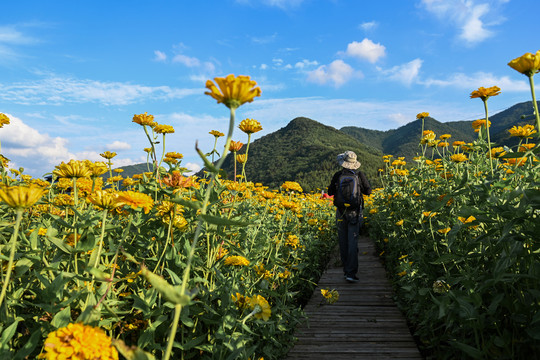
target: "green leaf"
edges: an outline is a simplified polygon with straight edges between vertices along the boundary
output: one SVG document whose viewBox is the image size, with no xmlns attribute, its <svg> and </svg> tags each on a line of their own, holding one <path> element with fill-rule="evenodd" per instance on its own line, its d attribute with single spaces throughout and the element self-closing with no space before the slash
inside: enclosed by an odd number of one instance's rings
<svg viewBox="0 0 540 360">
<path fill-rule="evenodd" d="M 209 171 L 214 173 L 218 173 L 218 169 L 210 162 L 198 147 L 198 143 L 196 143 L 196 150 L 199 155 L 203 161 L 205 165 L 205 166 Z"/>
<path fill-rule="evenodd" d="M 175 198 L 170 200 L 171 202 L 179 204 L 183 206 L 188 207 L 193 209 L 198 210 L 202 208 L 202 203 L 199 201 L 193 201 L 187 200 L 180 198 Z"/>
<path fill-rule="evenodd" d="M 483 355 L 482 351 L 476 348 L 466 344 L 455 341 L 452 341 L 451 344 L 464 352 L 468 355 L 473 358 L 478 359 L 483 357 Z"/>
<path fill-rule="evenodd" d="M 245 226 L 252 225 L 252 223 L 251 222 L 241 221 L 223 218 L 215 216 L 209 215 L 200 215 L 200 219 L 201 218 L 208 223 L 212 224 L 221 225 L 241 226 Z"/>
<path fill-rule="evenodd" d="M 154 356 L 146 352 L 135 346 L 127 346 L 122 340 L 118 339 L 112 339 L 112 345 L 115 346 L 118 351 L 123 356 L 128 360 L 155 360 Z"/>
<path fill-rule="evenodd" d="M 40 330 L 39 329 L 33 331 L 31 336 L 30 337 L 25 343 L 23 347 L 18 351 L 13 359 L 14 360 L 18 360 L 27 359 L 28 357 L 40 343 L 42 334 Z"/>
<path fill-rule="evenodd" d="M 50 242 L 58 247 L 59 249 L 68 254 L 72 254 L 74 251 L 74 249 L 69 245 L 68 245 L 61 240 L 61 239 L 51 236 L 46 236 L 45 238 Z"/>
<path fill-rule="evenodd" d="M 142 267 L 142 272 L 143 276 L 151 283 L 153 287 L 157 290 L 171 303 L 180 305 L 184 306 L 190 304 L 191 297 L 185 294 L 181 294 L 178 288 L 171 285 L 163 278 L 149 271 L 146 267 Z"/>
<path fill-rule="evenodd" d="M 61 328 L 67 326 L 71 321 L 71 308 L 68 306 L 62 310 L 55 315 L 51 322 L 51 323 L 56 329 Z"/>
<path fill-rule="evenodd" d="M 18 318 L 9 326 L 3 331 L 0 337 L 0 349 L 7 349 L 9 348 L 8 343 L 14 335 L 16 331 L 19 322 Z"/>
</svg>

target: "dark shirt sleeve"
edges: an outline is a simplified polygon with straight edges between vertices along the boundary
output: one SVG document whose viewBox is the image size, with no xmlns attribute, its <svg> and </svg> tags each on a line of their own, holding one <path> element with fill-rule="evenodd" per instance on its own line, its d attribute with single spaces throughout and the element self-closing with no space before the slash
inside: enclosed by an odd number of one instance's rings
<svg viewBox="0 0 540 360">
<path fill-rule="evenodd" d="M 337 182 L 339 177 L 340 171 L 337 171 L 332 178 L 331 182 L 327 190 L 328 195 L 332 196 L 336 194 L 335 193 L 337 188 Z"/>
<path fill-rule="evenodd" d="M 363 172 L 359 172 L 359 177 L 361 185 L 361 189 L 362 193 L 366 195 L 370 195 L 372 193 L 372 189 L 370 184 L 367 178 Z"/>
</svg>

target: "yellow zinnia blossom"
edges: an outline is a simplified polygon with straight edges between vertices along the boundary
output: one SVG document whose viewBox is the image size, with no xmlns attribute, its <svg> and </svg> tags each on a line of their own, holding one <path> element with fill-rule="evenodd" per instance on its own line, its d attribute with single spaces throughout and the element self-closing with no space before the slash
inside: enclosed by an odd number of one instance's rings
<svg viewBox="0 0 540 360">
<path fill-rule="evenodd" d="M 500 93 L 500 88 L 496 86 L 494 86 L 487 88 L 481 87 L 476 90 L 471 92 L 470 98 L 480 98 L 484 101 L 486 101 L 489 97 L 499 95 Z"/>
<path fill-rule="evenodd" d="M 87 196 L 87 200 L 91 203 L 103 209 L 111 210 L 119 206 L 118 202 L 117 204 L 118 193 L 103 190 L 99 190 L 92 193 Z"/>
<path fill-rule="evenodd" d="M 321 293 L 324 298 L 326 299 L 329 304 L 332 304 L 336 302 L 339 298 L 339 294 L 337 290 L 333 289 L 332 290 L 326 289 L 321 289 Z"/>
<path fill-rule="evenodd" d="M 447 234 L 451 229 L 450 227 L 446 227 L 448 228 L 439 229 L 436 231 L 442 234 Z"/>
<path fill-rule="evenodd" d="M 237 154 L 236 157 L 236 161 L 241 164 L 245 163 L 247 160 L 247 154 Z"/>
<path fill-rule="evenodd" d="M 527 76 L 531 76 L 540 71 L 540 49 L 534 54 L 530 53 L 526 53 L 520 57 L 514 59 L 507 64 L 517 71 Z"/>
<path fill-rule="evenodd" d="M 239 309 L 243 310 L 243 309 L 247 308 L 250 302 L 250 298 L 241 294 L 237 292 L 235 293 L 237 294 L 232 294 L 231 297 L 233 302 L 235 302 L 235 303 Z"/>
<path fill-rule="evenodd" d="M 212 130 L 208 133 L 216 137 L 223 137 L 224 135 L 224 133 L 222 133 L 216 130 Z"/>
<path fill-rule="evenodd" d="M 254 119 L 243 119 L 239 125 L 239 129 L 244 132 L 244 133 L 249 134 L 255 133 L 263 129 L 260 123 L 260 122 Z"/>
<path fill-rule="evenodd" d="M 472 122 L 472 127 L 475 131 L 477 134 L 481 128 L 484 127 L 485 127 L 486 122 L 485 119 L 480 119 Z M 491 123 L 488 119 L 487 126 L 488 124 L 488 128 L 491 127 Z"/>
<path fill-rule="evenodd" d="M 231 140 L 229 147 L 229 151 L 233 152 L 237 152 L 238 151 L 242 148 L 243 145 L 244 144 L 238 141 L 233 141 Z"/>
<path fill-rule="evenodd" d="M 92 177 L 92 171 L 87 167 L 85 162 L 76 160 L 70 160 L 67 164 L 63 162 L 55 167 L 55 171 L 54 169 L 52 173 L 58 177 L 73 178 Z"/>
<path fill-rule="evenodd" d="M 472 215 L 467 218 L 463 217 L 458 217 L 458 220 L 465 224 L 468 223 L 475 221 L 477 219 Z"/>
<path fill-rule="evenodd" d="M 71 323 L 67 326 L 50 333 L 45 341 L 43 351 L 38 357 L 39 359 L 54 360 L 67 359 L 90 360 L 100 359 L 101 360 L 118 360 L 118 353 L 115 347 L 111 346 L 111 338 L 107 336 L 105 332 L 99 328 L 79 323 L 75 324 Z"/>
<path fill-rule="evenodd" d="M 152 115 L 148 115 L 146 111 L 144 114 L 134 115 L 133 118 L 132 122 L 134 122 L 138 124 L 143 126 L 147 125 L 152 127 L 155 125 L 154 120 L 154 116 Z"/>
<path fill-rule="evenodd" d="M 116 152 L 105 151 L 105 152 L 100 154 L 100 156 L 101 156 L 106 159 L 110 159 L 114 158 L 117 154 Z"/>
<path fill-rule="evenodd" d="M 521 144 L 519 147 L 518 151 L 521 152 L 525 152 L 532 149 L 537 145 L 533 143 L 528 143 L 526 144 Z"/>
<path fill-rule="evenodd" d="M 269 320 L 269 319 L 271 315 L 271 308 L 268 302 L 264 297 L 260 295 L 257 295 L 250 298 L 250 305 L 251 309 L 255 312 L 255 317 L 259 319 L 261 319 L 265 321 Z"/>
<path fill-rule="evenodd" d="M 528 125 L 520 126 L 514 126 L 510 129 L 507 131 L 514 137 L 519 137 L 523 139 L 526 138 L 532 138 L 531 135 L 537 133 L 537 131 L 535 130 L 533 125 L 532 125 L 526 124 Z"/>
<path fill-rule="evenodd" d="M 0 186 L 0 199 L 12 208 L 17 209 L 22 209 L 27 208 L 33 205 L 44 195 L 48 190 L 40 186 L 33 184 L 29 185 L 9 186 L 4 185 Z"/>
<path fill-rule="evenodd" d="M 10 124 L 10 120 L 8 116 L 2 113 L 0 113 L 0 128 L 1 128 L 5 125 L 6 125 Z"/>
<path fill-rule="evenodd" d="M 404 222 L 403 218 L 402 220 L 397 221 L 395 224 L 395 225 L 400 226 L 402 226 Z"/>
<path fill-rule="evenodd" d="M 183 158 L 183 154 L 176 152 L 167 152 L 165 155 L 165 157 L 176 159 L 181 159 Z"/>
<path fill-rule="evenodd" d="M 173 127 L 174 126 L 169 125 L 159 124 L 154 126 L 154 131 L 159 134 L 163 134 L 174 133 L 175 131 Z"/>
<path fill-rule="evenodd" d="M 301 186 L 296 182 L 290 181 L 286 181 L 282 184 L 281 188 L 285 189 L 283 190 L 296 191 L 300 193 L 304 191 L 303 190 Z"/>
<path fill-rule="evenodd" d="M 245 266 L 249 265 L 250 261 L 244 257 L 243 256 L 239 256 L 233 255 L 225 258 L 224 264 L 226 265 L 239 266 Z"/>
<path fill-rule="evenodd" d="M 427 112 L 423 112 L 416 115 L 417 120 L 418 119 L 420 119 L 425 118 L 429 116 L 429 113 Z"/>
<path fill-rule="evenodd" d="M 261 95 L 261 89 L 258 87 L 254 87 L 257 85 L 255 81 L 251 80 L 249 76 L 241 76 L 236 77 L 232 74 L 231 74 L 223 78 L 219 77 L 214 78 L 216 85 L 211 80 L 207 80 L 206 84 L 206 88 L 211 90 L 204 93 L 216 99 L 218 103 L 222 103 L 231 109 L 235 109 L 247 102 L 252 102 L 255 97 Z"/>
<path fill-rule="evenodd" d="M 133 209 L 137 209 L 141 207 L 144 209 L 145 214 L 149 213 L 149 212 L 153 205 L 153 199 L 149 195 L 142 193 L 134 191 L 127 191 L 123 192 L 119 192 L 117 200 L 119 206 L 123 206 L 125 205 L 129 206 Z"/>
<path fill-rule="evenodd" d="M 463 162 L 468 160 L 467 156 L 464 154 L 452 154 L 450 158 L 452 162 L 459 163 Z"/>
</svg>

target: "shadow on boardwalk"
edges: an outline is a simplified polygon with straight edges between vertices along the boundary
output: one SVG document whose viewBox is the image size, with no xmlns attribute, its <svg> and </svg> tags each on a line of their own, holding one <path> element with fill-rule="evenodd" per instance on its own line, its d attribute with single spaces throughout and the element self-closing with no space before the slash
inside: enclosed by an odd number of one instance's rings
<svg viewBox="0 0 540 360">
<path fill-rule="evenodd" d="M 340 360 L 363 359 L 423 359 L 411 335 L 404 318 L 392 299 L 392 290 L 383 267 L 376 256 L 373 242 L 368 237 L 359 237 L 359 283 L 349 283 L 344 280 L 341 266 L 338 260 L 332 260 L 305 308 L 308 318 L 308 322 L 299 327 L 295 334 L 298 339 L 285 360 L 322 359 Z M 321 294 L 320 289 L 336 289 L 339 293 L 339 300 L 333 304 L 327 304 Z"/>
</svg>

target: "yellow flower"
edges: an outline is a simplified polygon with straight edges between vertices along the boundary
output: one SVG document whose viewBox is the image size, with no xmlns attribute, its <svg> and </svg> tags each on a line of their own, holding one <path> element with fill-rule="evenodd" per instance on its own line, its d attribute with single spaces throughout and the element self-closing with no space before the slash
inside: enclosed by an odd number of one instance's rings
<svg viewBox="0 0 540 360">
<path fill-rule="evenodd" d="M 237 152 L 238 151 L 242 148 L 243 145 L 244 144 L 238 141 L 233 141 L 231 140 L 229 147 L 229 151 L 233 152 Z"/>
<path fill-rule="evenodd" d="M 495 147 L 494 149 L 493 147 L 490 153 L 492 158 L 497 158 L 502 156 L 506 154 L 503 147 Z M 488 155 L 489 157 L 489 154 Z"/>
<path fill-rule="evenodd" d="M 418 119 L 420 119 L 425 118 L 429 116 L 429 113 L 427 112 L 423 112 L 416 115 L 417 120 Z"/>
<path fill-rule="evenodd" d="M 400 226 L 402 226 L 404 222 L 403 218 L 402 220 L 397 221 L 395 224 L 395 225 Z"/>
<path fill-rule="evenodd" d="M 426 217 L 433 217 L 437 215 L 437 212 L 425 211 L 427 212 L 423 212 L 423 216 Z"/>
<path fill-rule="evenodd" d="M 262 320 L 266 321 L 270 318 L 271 314 L 271 308 L 268 302 L 264 297 L 260 295 L 257 295 L 250 298 L 250 306 L 253 311 L 255 311 L 255 317 L 259 319 L 264 319 Z"/>
<path fill-rule="evenodd" d="M 92 172 L 86 165 L 84 161 L 70 160 L 67 164 L 63 162 L 55 167 L 55 170 L 53 170 L 53 174 L 59 177 L 72 178 L 92 177 Z"/>
<path fill-rule="evenodd" d="M 117 154 L 118 153 L 107 151 L 104 152 L 99 155 L 106 159 L 110 159 L 114 158 Z"/>
<path fill-rule="evenodd" d="M 136 209 L 140 207 L 144 209 L 145 215 L 149 212 L 153 205 L 153 199 L 148 195 L 143 193 L 132 191 L 126 191 L 124 192 L 120 192 L 117 199 L 118 206 L 122 206 L 126 205 L 131 207 L 132 209 Z"/>
<path fill-rule="evenodd" d="M 321 293 L 324 298 L 326 299 L 329 304 L 332 304 L 336 302 L 339 298 L 339 294 L 337 290 L 333 289 L 332 290 L 326 289 L 321 289 Z"/>
<path fill-rule="evenodd" d="M 401 277 L 405 276 L 407 273 L 408 272 L 404 270 L 404 271 L 398 273 L 397 275 L 399 275 Z"/>
<path fill-rule="evenodd" d="M 300 193 L 304 191 L 303 190 L 301 186 L 296 182 L 290 181 L 286 181 L 282 184 L 281 188 L 285 189 L 283 190 L 296 191 Z"/>
<path fill-rule="evenodd" d="M 10 124 L 10 120 L 8 116 L 2 113 L 0 113 L 0 128 L 1 128 L 5 125 L 6 125 Z"/>
<path fill-rule="evenodd" d="M 439 229 L 436 231 L 442 234 L 447 234 L 451 229 L 449 226 L 448 228 Z"/>
<path fill-rule="evenodd" d="M 452 144 L 453 147 L 459 147 L 466 144 L 465 143 L 464 141 L 454 141 Z"/>
<path fill-rule="evenodd" d="M 475 221 L 477 219 L 472 215 L 467 218 L 463 217 L 458 217 L 458 220 L 465 224 Z"/>
<path fill-rule="evenodd" d="M 262 130 L 262 126 L 261 126 L 260 122 L 254 119 L 245 119 L 240 122 L 239 127 L 240 130 L 247 134 L 250 134 L 258 132 L 258 131 Z"/>
<path fill-rule="evenodd" d="M 118 360 L 118 354 L 116 349 L 111 344 L 111 340 L 102 329 L 78 323 L 76 324 L 71 323 L 66 327 L 61 328 L 49 334 L 45 341 L 43 351 L 38 357 L 39 359 L 54 360 L 72 359 L 85 360 Z"/>
<path fill-rule="evenodd" d="M 243 309 L 247 308 L 250 302 L 250 298 L 241 294 L 237 292 L 236 293 L 236 294 L 231 295 L 232 301 L 235 302 L 235 303 L 239 309 L 243 310 Z"/>
<path fill-rule="evenodd" d="M 450 158 L 452 162 L 459 163 L 463 162 L 468 160 L 467 156 L 463 154 L 452 154 Z"/>
<path fill-rule="evenodd" d="M 147 112 L 143 113 L 145 114 L 134 115 L 133 118 L 132 122 L 134 122 L 138 124 L 143 126 L 146 125 L 153 127 L 155 125 L 154 120 L 154 116 L 152 115 L 147 115 Z"/>
<path fill-rule="evenodd" d="M 183 158 L 183 154 L 176 152 L 167 152 L 165 155 L 165 157 L 176 159 L 181 159 Z"/>
<path fill-rule="evenodd" d="M 245 266 L 249 265 L 250 261 L 246 259 L 246 258 L 242 256 L 237 256 L 233 255 L 225 258 L 224 264 L 226 265 L 241 266 Z"/>
<path fill-rule="evenodd" d="M 531 135 L 536 133 L 537 131 L 535 130 L 533 125 L 529 125 L 519 126 L 514 126 L 510 129 L 507 131 L 514 137 L 519 137 L 523 139 L 526 138 L 532 138 Z"/>
<path fill-rule="evenodd" d="M 480 98 L 484 101 L 486 101 L 489 97 L 499 95 L 500 93 L 500 88 L 496 86 L 495 86 L 487 88 L 481 87 L 471 93 L 470 98 Z"/>
<path fill-rule="evenodd" d="M 17 209 L 22 209 L 27 208 L 35 204 L 47 191 L 46 189 L 34 184 L 29 184 L 31 185 L 7 186 L 4 185 L 0 186 L 0 200 L 6 203 L 9 207 Z"/>
<path fill-rule="evenodd" d="M 517 71 L 527 76 L 531 76 L 539 72 L 540 68 L 540 49 L 534 54 L 530 53 L 526 53 L 520 57 L 514 59 L 507 64 Z"/>
<path fill-rule="evenodd" d="M 154 131 L 159 134 L 161 134 L 174 133 L 175 131 L 173 127 L 174 126 L 169 125 L 159 124 L 154 126 Z"/>
<path fill-rule="evenodd" d="M 218 77 L 214 78 L 217 86 L 211 80 L 207 80 L 206 84 L 206 88 L 211 90 L 204 93 L 216 99 L 218 103 L 222 103 L 231 109 L 235 109 L 247 102 L 252 102 L 255 97 L 261 95 L 261 89 L 258 87 L 254 87 L 257 85 L 255 81 L 251 80 L 249 76 L 241 76 L 236 77 L 232 74 L 231 74 L 224 78 Z"/>
<path fill-rule="evenodd" d="M 537 145 L 533 143 L 528 143 L 526 144 L 521 144 L 519 147 L 518 151 L 521 152 L 525 152 L 532 149 Z"/>
<path fill-rule="evenodd" d="M 106 164 L 103 162 L 99 161 L 93 162 L 89 161 L 85 161 L 85 163 L 86 167 L 90 170 L 92 178 L 93 177 L 97 177 L 107 172 L 108 168 Z"/>
<path fill-rule="evenodd" d="M 119 206 L 118 202 L 117 204 L 118 193 L 103 190 L 99 190 L 92 193 L 87 196 L 87 200 L 93 204 L 103 209 L 109 209 L 107 210 L 113 209 Z"/>
<path fill-rule="evenodd" d="M 237 154 L 236 157 L 236 161 L 241 164 L 245 163 L 247 160 L 247 154 Z"/>
<path fill-rule="evenodd" d="M 449 139 L 451 136 L 450 134 L 444 134 L 439 137 L 439 138 L 444 141 L 445 140 Z"/>
<path fill-rule="evenodd" d="M 223 137 L 224 135 L 224 133 L 222 133 L 216 130 L 212 130 L 208 133 L 216 137 Z"/>
</svg>

